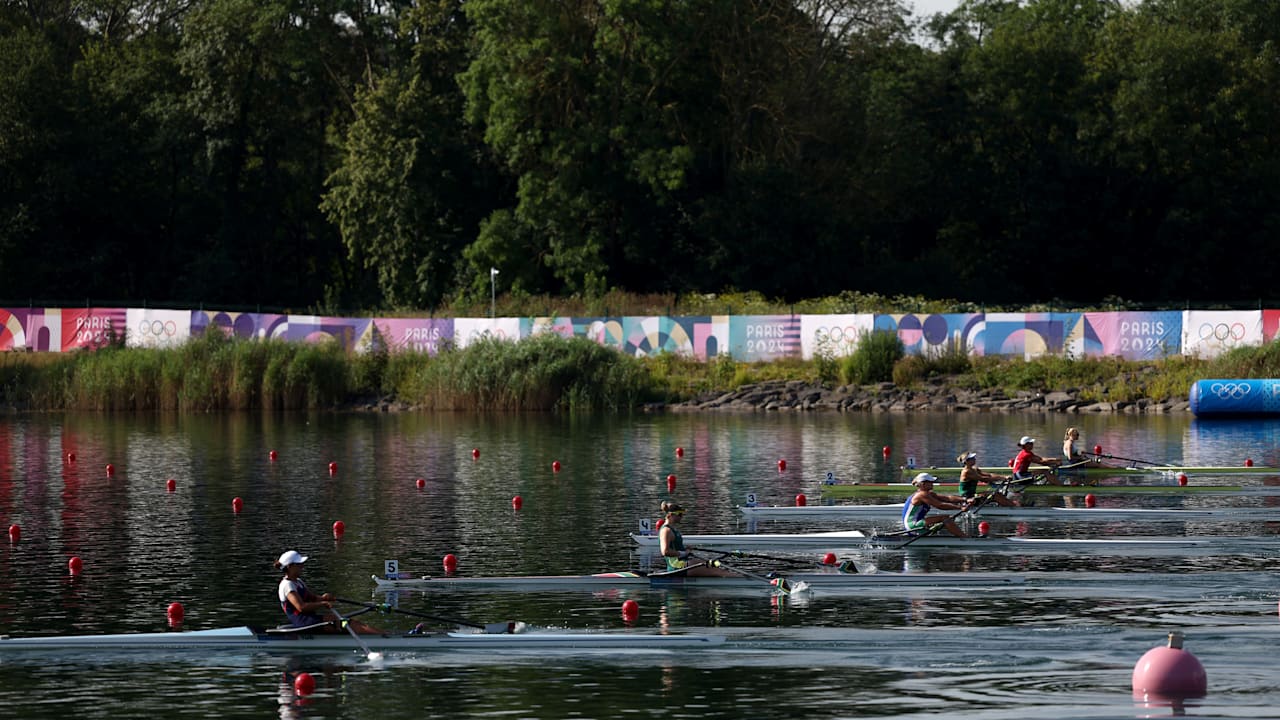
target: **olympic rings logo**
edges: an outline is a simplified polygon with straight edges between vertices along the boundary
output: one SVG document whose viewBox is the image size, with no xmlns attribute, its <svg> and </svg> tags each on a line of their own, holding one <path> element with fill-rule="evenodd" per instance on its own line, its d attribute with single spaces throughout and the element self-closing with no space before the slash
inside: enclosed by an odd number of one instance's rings
<svg viewBox="0 0 1280 720">
<path fill-rule="evenodd" d="M 177 327 L 175 321 L 162 321 L 157 319 L 149 321 L 143 320 L 139 323 L 138 332 L 144 337 L 151 336 L 160 337 L 164 336 L 173 337 L 177 334 Z"/>
<path fill-rule="evenodd" d="M 1244 339 L 1246 332 L 1244 325 L 1238 322 L 1229 325 L 1225 323 L 1203 323 L 1199 329 L 1199 336 L 1201 341 L 1215 340 L 1222 343 L 1235 343 Z"/>
<path fill-rule="evenodd" d="M 862 330 L 852 326 L 840 327 L 836 326 L 830 327 L 824 327 L 814 329 L 814 341 L 819 348 L 826 347 L 831 347 L 847 349 L 855 346 L 859 340 Z"/>
<path fill-rule="evenodd" d="M 1225 400 L 1239 400 L 1250 394 L 1252 387 L 1249 383 L 1233 383 L 1235 382 L 1223 383 L 1219 382 L 1210 384 L 1210 392 L 1220 399 Z"/>
</svg>

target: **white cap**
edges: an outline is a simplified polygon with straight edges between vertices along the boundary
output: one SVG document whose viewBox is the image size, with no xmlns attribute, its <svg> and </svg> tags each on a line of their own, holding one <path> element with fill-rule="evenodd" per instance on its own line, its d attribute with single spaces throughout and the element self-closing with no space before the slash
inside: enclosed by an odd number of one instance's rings
<svg viewBox="0 0 1280 720">
<path fill-rule="evenodd" d="M 1023 446 L 1027 444 L 1035 442 L 1035 438 L 1028 436 L 1022 436 L 1018 444 L 1019 446 Z"/>
<path fill-rule="evenodd" d="M 962 457 L 962 462 L 967 460 L 974 459 L 978 456 L 976 452 L 966 452 Z"/>
<path fill-rule="evenodd" d="M 912 485 L 917 485 L 923 482 L 936 482 L 938 478 L 926 472 L 922 472 L 915 477 L 912 481 Z"/>
<path fill-rule="evenodd" d="M 289 550 L 282 554 L 278 561 L 279 566 L 283 568 L 293 564 L 299 564 L 307 562 L 308 557 L 301 554 L 294 550 Z"/>
</svg>

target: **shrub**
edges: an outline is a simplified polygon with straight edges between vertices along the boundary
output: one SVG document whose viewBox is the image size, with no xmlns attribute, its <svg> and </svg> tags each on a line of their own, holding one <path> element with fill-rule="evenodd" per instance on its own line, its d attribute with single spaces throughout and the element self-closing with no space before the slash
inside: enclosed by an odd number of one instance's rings
<svg viewBox="0 0 1280 720">
<path fill-rule="evenodd" d="M 845 357 L 841 366 L 843 381 L 850 384 L 865 384 L 892 381 L 894 364 L 904 356 L 904 348 L 896 333 L 884 331 L 875 331 L 861 336 L 853 353 Z"/>
</svg>

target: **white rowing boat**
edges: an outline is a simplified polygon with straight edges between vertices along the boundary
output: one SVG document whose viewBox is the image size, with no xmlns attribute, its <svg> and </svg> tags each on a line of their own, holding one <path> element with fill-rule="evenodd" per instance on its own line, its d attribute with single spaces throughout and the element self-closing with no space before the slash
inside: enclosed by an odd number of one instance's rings
<svg viewBox="0 0 1280 720">
<path fill-rule="evenodd" d="M 745 577 L 702 577 L 663 573 L 649 574 L 617 572 L 588 575 L 482 577 L 400 577 L 391 579 L 373 576 L 378 591 L 405 590 L 436 591 L 463 590 L 513 591 L 658 588 L 713 590 L 722 589 L 769 589 L 769 584 L 757 578 Z M 833 572 L 799 572 L 774 574 L 792 585 L 803 583 L 816 589 L 848 589 L 884 587 L 1003 585 L 1020 584 L 1023 576 L 1004 573 L 896 573 L 891 572 L 859 573 Z"/>
<path fill-rule="evenodd" d="M 354 638 L 346 633 L 278 633 L 247 626 L 194 631 L 66 636 L 20 637 L 0 636 L 0 654 L 13 651 L 119 650 L 242 650 L 289 653 L 364 651 Z M 361 635 L 360 640 L 369 650 L 377 652 L 498 651 L 526 650 L 543 651 L 578 651 L 636 649 L 644 650 L 713 647 L 722 645 L 726 639 L 721 635 L 636 633 L 624 632 L 536 632 L 504 634 L 454 632 L 437 634 L 381 636 Z"/>
<path fill-rule="evenodd" d="M 1210 554 L 1226 552 L 1280 551 L 1280 541 L 1261 537 L 1215 536 L 1118 536 L 1102 538 L 1036 538 L 1020 536 L 995 536 L 980 538 L 957 538 L 943 532 L 923 537 L 908 535 L 865 535 L 857 530 L 825 533 L 693 535 L 684 535 L 685 546 L 725 550 L 755 549 L 888 551 L 935 548 L 981 552 L 999 551 L 1077 553 L 1134 555 L 1163 554 Z M 643 549 L 654 552 L 658 550 L 658 536 L 632 533 L 633 541 Z"/>
<path fill-rule="evenodd" d="M 1196 520 L 1280 520 L 1280 508 L 1250 508 L 1228 507 L 1189 509 L 1120 508 L 1006 507 L 989 502 L 971 512 L 972 516 L 1071 521 L 1108 520 L 1141 520 L 1145 522 L 1168 522 Z M 811 520 L 817 518 L 864 518 L 901 517 L 904 503 L 883 504 L 791 506 L 738 506 L 739 512 L 749 520 Z"/>
</svg>

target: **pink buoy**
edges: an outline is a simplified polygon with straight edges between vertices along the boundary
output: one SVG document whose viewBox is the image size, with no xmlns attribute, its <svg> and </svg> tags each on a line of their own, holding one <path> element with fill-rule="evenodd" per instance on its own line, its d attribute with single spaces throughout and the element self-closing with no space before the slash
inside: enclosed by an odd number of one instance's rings
<svg viewBox="0 0 1280 720">
<path fill-rule="evenodd" d="M 332 524 L 332 531 L 335 538 L 341 538 L 345 533 L 345 522 L 338 520 Z"/>
<path fill-rule="evenodd" d="M 985 536 L 989 535 L 990 530 L 990 526 L 989 522 L 984 520 L 978 524 L 977 529 L 979 536 Z"/>
<path fill-rule="evenodd" d="M 518 511 L 522 509 L 523 503 L 523 498 L 519 495 L 517 495 L 512 498 L 511 503 L 513 509 Z"/>
<path fill-rule="evenodd" d="M 336 462 L 330 462 L 328 465 L 328 471 L 330 475 L 336 475 L 338 470 L 338 466 Z"/>
<path fill-rule="evenodd" d="M 458 565 L 458 559 L 454 554 L 450 553 L 443 556 L 442 563 L 443 568 L 446 574 L 452 575 L 456 572 Z"/>
<path fill-rule="evenodd" d="M 269 450 L 269 461 L 274 462 L 278 460 L 278 453 L 274 450 Z"/>
<path fill-rule="evenodd" d="M 886 445 L 882 449 L 882 457 L 886 459 L 890 457 L 892 453 L 891 447 Z"/>
<path fill-rule="evenodd" d="M 666 478 L 666 485 L 669 493 L 674 492 L 677 482 L 677 477 L 673 474 L 669 474 Z"/>
<path fill-rule="evenodd" d="M 685 453 L 683 447 L 676 447 L 675 453 L 677 458 L 683 458 Z"/>
<path fill-rule="evenodd" d="M 474 448 L 471 452 L 471 457 L 472 455 L 473 460 L 478 460 L 480 456 L 480 451 L 478 448 Z"/>
<path fill-rule="evenodd" d="M 9 525 L 8 532 L 9 538 L 11 542 L 17 542 L 21 536 L 21 530 L 20 526 L 16 524 Z"/>
<path fill-rule="evenodd" d="M 837 557 L 835 553 L 831 552 L 826 552 L 822 559 L 822 563 L 829 566 L 837 564 Z"/>
<path fill-rule="evenodd" d="M 420 490 L 424 488 L 426 484 L 424 478 L 417 478 L 415 482 L 416 487 Z"/>
<path fill-rule="evenodd" d="M 1254 463 L 1252 459 L 1250 458 L 1246 458 L 1244 462 L 1244 466 L 1247 467 L 1253 467 Z"/>
<path fill-rule="evenodd" d="M 1188 482 L 1188 476 L 1184 473 L 1179 473 L 1177 476 L 1178 485 L 1183 487 L 1187 486 Z"/>
<path fill-rule="evenodd" d="M 557 460 L 552 462 L 552 470 L 557 473 L 561 471 L 561 463 Z"/>
<path fill-rule="evenodd" d="M 171 478 L 166 481 L 166 490 L 170 493 L 175 492 L 176 488 L 176 481 Z"/>
<path fill-rule="evenodd" d="M 312 675 L 305 672 L 296 674 L 293 685 L 295 693 L 302 696 L 309 695 L 315 691 L 316 683 Z"/>
<path fill-rule="evenodd" d="M 1207 677 L 1201 662 L 1192 654 L 1183 648 L 1183 634 L 1177 631 L 1169 633 L 1167 646 L 1156 647 L 1145 653 L 1135 665 L 1132 678 L 1132 688 L 1135 699 L 1179 699 L 1201 697 L 1207 694 Z"/>
<path fill-rule="evenodd" d="M 169 604 L 166 611 L 167 616 L 171 623 L 181 623 L 185 616 L 185 608 L 181 603 L 176 601 Z"/>
<path fill-rule="evenodd" d="M 629 624 L 638 621 L 640 611 L 638 602 L 633 599 L 629 599 L 624 601 L 621 607 L 621 613 L 624 621 Z"/>
<path fill-rule="evenodd" d="M 68 562 L 68 569 L 71 575 L 78 575 L 82 570 L 83 564 L 81 558 L 77 556 L 72 556 Z"/>
<path fill-rule="evenodd" d="M 233 512 L 237 514 L 241 512 L 243 508 L 244 504 L 242 498 L 238 497 L 234 497 L 232 501 L 232 506 Z"/>
<path fill-rule="evenodd" d="M 113 477 L 115 474 L 115 469 L 113 464 L 107 464 L 105 468 L 105 473 L 107 477 Z"/>
<path fill-rule="evenodd" d="M 1087 493 L 1084 498 L 1085 508 L 1094 508 L 1096 504 L 1096 497 L 1091 493 Z"/>
<path fill-rule="evenodd" d="M 807 505 L 807 498 L 805 494 L 801 493 L 796 495 L 794 501 L 796 507 L 803 507 Z"/>
<path fill-rule="evenodd" d="M 785 459 L 779 459 L 777 462 L 777 468 L 779 472 L 785 472 L 787 467 L 787 463 L 786 463 Z"/>
</svg>

